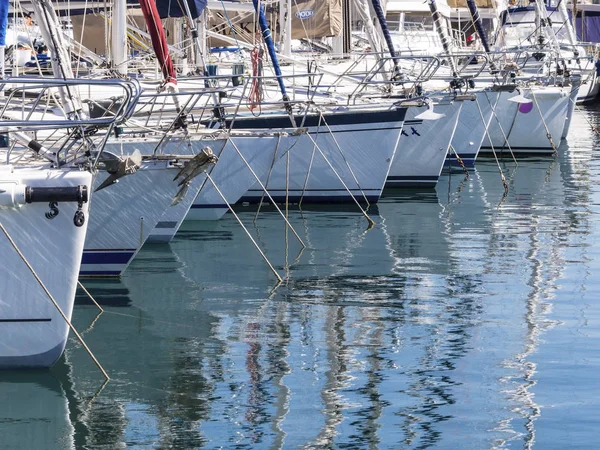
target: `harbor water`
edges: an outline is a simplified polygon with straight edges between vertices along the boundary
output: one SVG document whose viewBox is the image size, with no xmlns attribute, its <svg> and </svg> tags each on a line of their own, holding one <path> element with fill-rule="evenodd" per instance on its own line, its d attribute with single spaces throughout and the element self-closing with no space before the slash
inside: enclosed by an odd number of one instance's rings
<svg viewBox="0 0 600 450">
<path fill-rule="evenodd" d="M 600 125 L 600 107 L 589 107 L 577 112 L 567 140 L 560 145 L 557 157 L 513 160 L 505 153 L 498 165 L 494 158 L 480 159 L 468 177 L 461 171 L 444 172 L 435 191 L 388 191 L 378 205 L 367 210 L 376 224 L 371 228 L 356 207 L 289 208 L 289 220 L 307 247 L 303 248 L 274 208 L 236 208 L 241 220 L 284 280 L 280 285 L 231 213 L 218 222 L 188 222 L 170 245 L 145 245 L 121 280 L 82 280 L 104 309 L 102 314 L 82 292 L 78 294 L 73 323 L 112 379 L 107 383 L 72 332 L 64 356 L 51 370 L 0 373 L 0 449 L 216 449 L 379 448 L 383 449 L 596 448 L 600 419 L 600 141 L 588 124 Z M 499 168 L 505 174 L 508 192 L 504 191 Z"/>
</svg>

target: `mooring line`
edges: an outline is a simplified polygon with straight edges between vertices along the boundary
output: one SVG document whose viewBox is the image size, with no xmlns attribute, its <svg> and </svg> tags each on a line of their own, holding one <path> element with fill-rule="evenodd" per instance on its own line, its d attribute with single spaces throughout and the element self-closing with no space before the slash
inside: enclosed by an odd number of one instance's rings
<svg viewBox="0 0 600 450">
<path fill-rule="evenodd" d="M 276 277 L 280 284 L 283 280 L 279 274 L 275 269 L 268 259 L 264 253 L 260 248 L 239 217 L 235 212 L 230 204 L 224 196 L 210 175 L 206 171 L 206 175 L 208 179 L 212 184 L 216 191 L 227 206 L 229 210 L 233 215 L 247 235 L 253 244 L 273 273 Z"/>
<path fill-rule="evenodd" d="M 283 218 L 288 227 L 289 226 L 301 245 L 305 247 L 304 243 L 294 228 L 290 223 L 288 219 L 287 214 L 285 216 L 279 207 L 275 202 L 271 196 L 267 189 L 241 152 L 235 143 L 231 140 L 229 140 L 238 154 L 244 162 L 269 199 L 278 212 Z M 286 153 L 289 159 L 289 152 Z M 287 200 L 286 203 L 287 206 Z"/>
<path fill-rule="evenodd" d="M 2 223 L 0 221 L 0 228 L 5 235 L 12 246 L 28 268 L 38 283 L 42 288 L 57 310 L 69 327 L 77 337 L 78 339 L 107 380 L 110 380 L 110 378 L 102 366 L 91 351 L 81 336 L 72 324 L 47 288 L 22 252 L 20 250 Z"/>
<path fill-rule="evenodd" d="M 490 143 L 491 148 L 500 174 L 502 183 L 504 188 L 505 196 L 508 191 L 508 185 L 506 181 L 505 177 L 498 160 L 489 131 L 487 126 L 485 132 L 487 136 Z M 485 120 L 477 98 L 475 101 L 477 105 L 480 116 L 485 125 Z M 488 101 L 489 104 L 489 98 Z M 487 99 L 487 94 L 486 97 Z M 493 113 L 493 108 L 492 111 Z"/>
<path fill-rule="evenodd" d="M 100 311 L 101 313 L 105 311 L 103 309 L 100 305 L 89 292 L 83 285 L 79 280 L 77 282 L 79 286 L 92 301 L 97 307 Z"/>
</svg>

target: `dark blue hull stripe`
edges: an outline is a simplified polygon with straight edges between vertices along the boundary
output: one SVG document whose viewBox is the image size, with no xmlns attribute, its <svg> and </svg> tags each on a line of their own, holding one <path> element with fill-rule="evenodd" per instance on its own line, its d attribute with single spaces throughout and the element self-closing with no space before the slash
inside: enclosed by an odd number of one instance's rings
<svg viewBox="0 0 600 450">
<path fill-rule="evenodd" d="M 156 226 L 155 228 L 160 229 L 169 229 L 174 228 L 177 226 L 177 222 L 175 221 L 159 221 Z"/>
<path fill-rule="evenodd" d="M 49 322 L 53 319 L 49 318 L 30 318 L 26 319 L 0 319 L 0 323 L 17 323 L 36 322 Z"/>
<path fill-rule="evenodd" d="M 414 182 L 406 181 L 404 182 L 398 182 L 386 183 L 386 188 L 435 188 L 438 182 L 420 182 L 418 181 Z"/>
<path fill-rule="evenodd" d="M 219 209 L 223 208 L 227 209 L 229 207 L 225 204 L 194 204 L 190 207 L 193 209 Z"/>
<path fill-rule="evenodd" d="M 433 181 L 437 182 L 439 178 L 439 176 L 388 176 L 387 178 L 387 182 L 394 181 L 407 181 L 405 180 L 412 181 Z"/>
<path fill-rule="evenodd" d="M 444 164 L 444 167 L 450 167 L 448 166 L 455 167 L 462 167 L 462 165 L 455 159 L 451 159 L 453 160 L 446 160 Z M 475 165 L 475 159 L 463 158 L 461 158 L 463 163 L 466 167 L 474 167 Z"/>
<path fill-rule="evenodd" d="M 306 192 L 343 192 L 347 193 L 348 191 L 343 188 L 332 188 L 330 189 L 288 189 L 287 192 L 299 193 Z M 353 192 L 360 194 L 361 192 L 372 191 L 377 192 L 381 190 L 380 188 L 367 188 L 361 189 L 355 188 L 351 188 L 349 192 Z M 285 193 L 287 189 L 267 189 L 269 193 L 276 192 L 280 192 Z M 249 189 L 248 192 L 253 192 L 262 193 L 265 192 L 261 189 Z"/>
<path fill-rule="evenodd" d="M 315 196 L 307 195 L 303 196 L 291 195 L 287 198 L 288 203 L 299 203 L 301 200 L 303 204 L 330 204 L 351 203 L 355 203 L 355 200 L 360 203 L 364 203 L 364 197 L 358 194 L 354 197 L 348 196 Z M 255 197 L 242 197 L 238 203 L 259 203 L 261 198 Z M 272 195 L 273 201 L 277 203 L 286 203 L 286 197 L 287 196 L 282 196 Z M 366 195 L 367 202 L 372 204 L 378 202 L 380 195 L 373 196 L 371 195 Z"/>
<path fill-rule="evenodd" d="M 461 153 L 460 157 L 465 166 L 472 167 L 475 165 L 477 154 L 468 154 L 462 155 Z M 461 166 L 457 159 L 455 155 L 447 155 L 444 165 L 445 167 L 452 166 Z"/>
<path fill-rule="evenodd" d="M 120 276 L 121 272 L 122 271 L 80 271 L 79 276 L 88 276 L 109 277 L 116 277 Z"/>
<path fill-rule="evenodd" d="M 127 264 L 135 254 L 135 250 L 117 251 L 112 251 L 108 250 L 100 252 L 92 252 L 84 250 L 81 265 L 102 264 Z"/>
<path fill-rule="evenodd" d="M 510 146 L 513 151 L 529 152 L 541 152 L 552 153 L 555 151 L 550 147 L 522 147 Z M 509 147 L 494 147 L 494 152 L 510 152 Z M 480 151 L 492 152 L 492 147 L 481 147 Z"/>
<path fill-rule="evenodd" d="M 332 126 L 338 126 L 382 123 L 404 121 L 406 114 L 407 108 L 398 108 L 394 110 L 378 111 L 368 111 L 336 113 L 324 113 L 322 121 L 319 115 L 309 114 L 305 116 L 301 115 L 294 116 L 297 127 L 318 127 L 321 121 L 321 126 L 326 128 L 325 124 Z M 237 118 L 233 123 L 233 129 L 276 129 L 293 128 L 289 117 L 283 115 L 271 116 L 266 115 L 259 117 L 253 117 Z M 225 120 L 227 129 L 231 126 L 231 120 Z"/>
</svg>

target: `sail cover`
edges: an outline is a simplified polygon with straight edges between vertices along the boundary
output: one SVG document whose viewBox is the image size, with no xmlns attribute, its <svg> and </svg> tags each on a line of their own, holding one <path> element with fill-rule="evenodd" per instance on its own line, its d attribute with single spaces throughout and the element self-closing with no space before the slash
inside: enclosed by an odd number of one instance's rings
<svg viewBox="0 0 600 450">
<path fill-rule="evenodd" d="M 342 0 L 292 0 L 292 39 L 313 38 L 318 38 L 339 35 L 342 29 Z"/>
<path fill-rule="evenodd" d="M 157 11 L 157 3 L 153 0 L 138 0 L 142 10 L 151 39 L 154 50 L 166 83 L 177 84 L 175 69 L 169 52 L 165 33 Z"/>
<path fill-rule="evenodd" d="M 193 19 L 198 18 L 206 7 L 208 0 L 156 0 L 156 5 L 161 19 L 169 17 L 182 17 L 187 16 L 184 5 L 182 3 L 183 1 L 187 1 Z"/>
<path fill-rule="evenodd" d="M 0 47 L 6 47 L 6 35 L 8 19 L 9 0 L 0 0 Z"/>
</svg>

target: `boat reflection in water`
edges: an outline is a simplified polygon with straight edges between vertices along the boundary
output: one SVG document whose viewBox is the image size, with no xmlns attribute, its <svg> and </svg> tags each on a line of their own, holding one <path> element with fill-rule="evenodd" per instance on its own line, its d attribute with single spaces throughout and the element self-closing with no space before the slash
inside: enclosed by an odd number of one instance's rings
<svg viewBox="0 0 600 450">
<path fill-rule="evenodd" d="M 279 272 L 290 276 L 276 291 L 273 276 L 231 215 L 216 223 L 188 224 L 169 246 L 145 246 L 121 281 L 85 283 L 107 311 L 88 329 L 98 312 L 80 296 L 74 320 L 113 380 L 94 398 L 102 381 L 99 373 L 76 342 L 71 342 L 62 363 L 69 371 L 56 377 L 70 380 L 72 394 L 57 392 L 55 400 L 68 405 L 67 442 L 85 442 L 86 446 L 183 448 L 214 447 L 259 448 L 336 447 L 423 448 L 489 447 L 546 445 L 538 430 L 554 426 L 543 419 L 554 413 L 539 402 L 555 390 L 550 378 L 538 369 L 540 354 L 561 350 L 541 340 L 560 328 L 550 314 L 564 280 L 581 283 L 581 279 L 565 270 L 573 257 L 585 268 L 585 248 L 570 246 L 569 239 L 581 239 L 590 233 L 588 204 L 592 201 L 581 181 L 584 176 L 580 163 L 564 157 L 522 162 L 516 172 L 507 161 L 509 192 L 505 198 L 495 163 L 483 161 L 467 180 L 463 174 L 444 175 L 435 194 L 390 192 L 371 212 L 377 226 L 366 232 L 366 220 L 353 209 L 290 211 L 290 220 L 307 245 L 303 252 L 291 233 L 286 236 L 282 219 L 271 211 L 262 211 L 254 225 L 254 210 L 239 209 L 240 215 Z M 4 420 L 0 425 L 2 435 L 16 429 Z"/>
<path fill-rule="evenodd" d="M 0 411 L 0 432 L 2 436 L 2 448 L 10 449 L 29 448 L 62 448 L 66 449 L 75 448 L 74 437 L 74 428 L 69 411 L 69 406 L 63 380 L 59 380 L 55 375 L 45 369 L 44 371 L 14 371 L 3 372 L 0 382 L 0 397 L 2 404 Z"/>
</svg>

